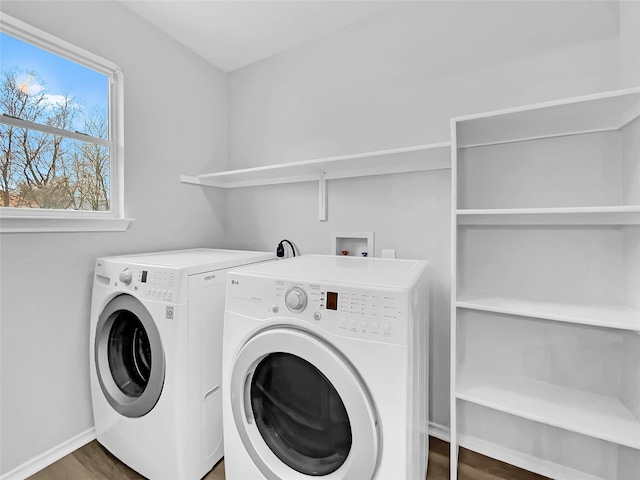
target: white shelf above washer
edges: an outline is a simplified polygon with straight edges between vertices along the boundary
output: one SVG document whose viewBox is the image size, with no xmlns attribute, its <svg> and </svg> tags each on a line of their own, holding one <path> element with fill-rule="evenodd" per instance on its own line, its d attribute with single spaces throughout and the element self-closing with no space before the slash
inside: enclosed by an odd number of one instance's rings
<svg viewBox="0 0 640 480">
<path fill-rule="evenodd" d="M 190 176 L 182 175 L 181 182 L 191 184 L 223 188 L 235 188 L 315 181 L 319 181 L 319 218 L 322 222 L 327 219 L 326 204 L 326 180 L 445 169 L 449 169 L 451 165 L 450 142 L 437 143 L 369 152 L 273 165 Z"/>
<path fill-rule="evenodd" d="M 195 176 L 181 175 L 181 182 L 223 188 L 233 188 L 313 181 L 318 181 L 323 174 L 326 180 L 398 173 L 402 173 L 450 168 L 450 141 L 441 143 L 431 144 L 376 151 L 296 162 L 212 173 Z M 390 161 L 391 156 L 397 157 Z"/>
</svg>

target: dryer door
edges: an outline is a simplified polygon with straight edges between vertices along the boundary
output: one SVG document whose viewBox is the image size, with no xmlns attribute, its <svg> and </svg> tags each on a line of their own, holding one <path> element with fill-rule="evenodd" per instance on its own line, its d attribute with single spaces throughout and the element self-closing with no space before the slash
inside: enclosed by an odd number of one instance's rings
<svg viewBox="0 0 640 480">
<path fill-rule="evenodd" d="M 152 410 L 161 395 L 165 376 L 165 360 L 159 332 L 151 315 L 141 302 L 132 296 L 124 294 L 116 297 L 109 302 L 99 317 L 97 325 L 95 343 L 95 359 L 97 375 L 102 391 L 110 405 L 119 413 L 130 418 L 140 417 Z"/>
<path fill-rule="evenodd" d="M 249 340 L 241 349 L 232 368 L 230 391 L 234 420 L 245 447 L 255 464 L 268 479 L 304 479 L 321 476 L 330 479 L 371 479 L 375 471 L 379 454 L 378 422 L 370 396 L 360 376 L 342 355 L 323 340 L 308 332 L 291 328 L 276 328 L 263 331 Z"/>
</svg>

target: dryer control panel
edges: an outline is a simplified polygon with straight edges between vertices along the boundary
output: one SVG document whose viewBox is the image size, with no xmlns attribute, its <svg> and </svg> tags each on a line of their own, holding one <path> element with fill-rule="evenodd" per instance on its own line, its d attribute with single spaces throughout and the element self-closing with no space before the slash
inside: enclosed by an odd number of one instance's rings
<svg viewBox="0 0 640 480">
<path fill-rule="evenodd" d="M 180 289 L 180 271 L 171 267 L 164 268 L 150 267 L 98 260 L 95 272 L 95 282 L 113 288 L 130 291 L 141 298 L 170 303 L 180 303 L 181 294 Z"/>
<path fill-rule="evenodd" d="M 175 301 L 176 294 L 177 278 L 176 272 L 170 270 L 144 269 L 137 270 L 137 278 L 141 292 L 149 297 L 168 302 Z"/>
<path fill-rule="evenodd" d="M 410 304 L 408 292 L 401 289 L 391 290 L 370 289 L 354 286 L 342 286 L 240 276 L 236 280 L 231 274 L 227 287 L 227 309 L 232 311 L 236 308 L 243 313 L 267 320 L 276 317 L 284 317 L 304 322 L 333 334 L 391 343 L 406 344 L 408 337 Z"/>
</svg>

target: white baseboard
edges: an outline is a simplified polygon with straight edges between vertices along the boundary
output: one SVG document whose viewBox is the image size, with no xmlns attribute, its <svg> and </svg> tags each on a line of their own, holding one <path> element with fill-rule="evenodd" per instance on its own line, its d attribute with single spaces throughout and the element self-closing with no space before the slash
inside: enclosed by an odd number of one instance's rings
<svg viewBox="0 0 640 480">
<path fill-rule="evenodd" d="M 523 469 L 537 473 L 541 475 L 560 480 L 602 480 L 601 478 L 577 471 L 568 467 L 506 448 L 506 447 L 467 435 L 459 435 L 459 445 L 467 449 Z M 429 424 L 429 434 L 441 440 L 448 442 L 450 441 L 450 428 L 431 422 Z"/>
<path fill-rule="evenodd" d="M 429 429 L 428 433 L 432 436 L 446 442 L 450 442 L 450 432 L 449 427 L 444 426 L 434 422 L 429 421 Z"/>
<path fill-rule="evenodd" d="M 92 427 L 83 432 L 42 454 L 28 461 L 8 472 L 0 476 L 0 480 L 22 480 L 36 473 L 92 441 L 96 439 L 95 427 Z"/>
<path fill-rule="evenodd" d="M 22 480 L 36 473 L 90 442 L 96 439 L 95 428 L 92 427 L 69 440 L 30 460 L 4 474 L 0 475 L 0 480 Z M 441 440 L 448 442 L 450 437 L 449 434 L 449 428 L 433 422 L 429 422 L 429 435 L 433 436 Z"/>
<path fill-rule="evenodd" d="M 578 472 L 567 467 L 511 450 L 503 446 L 465 435 L 460 435 L 460 446 L 498 460 L 551 478 L 571 480 L 601 480 L 597 477 L 590 476 L 582 472 Z M 10 471 L 0 476 L 0 480 L 22 480 L 36 473 L 97 438 L 93 427 L 67 441 L 30 460 Z M 430 421 L 429 426 L 429 435 L 444 441 L 450 442 L 450 431 L 448 427 Z"/>
</svg>

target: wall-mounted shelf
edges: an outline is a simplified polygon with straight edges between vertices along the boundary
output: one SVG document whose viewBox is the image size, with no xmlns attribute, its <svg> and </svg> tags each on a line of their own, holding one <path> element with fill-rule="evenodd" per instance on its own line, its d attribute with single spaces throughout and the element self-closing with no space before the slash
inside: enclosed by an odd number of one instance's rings
<svg viewBox="0 0 640 480">
<path fill-rule="evenodd" d="M 576 225 L 640 225 L 640 205 L 628 205 L 623 206 L 571 207 L 543 208 L 518 208 L 496 209 L 457 209 L 458 225 L 552 225 L 556 224 L 563 225 L 571 224 Z"/>
<path fill-rule="evenodd" d="M 321 221 L 327 220 L 326 197 L 326 180 L 424 171 L 450 168 L 451 163 L 450 152 L 450 141 L 432 144 L 422 145 L 311 160 L 205 174 L 194 176 L 181 175 L 181 182 L 198 185 L 222 188 L 234 188 L 314 181 L 319 182 L 319 217 Z"/>
</svg>

